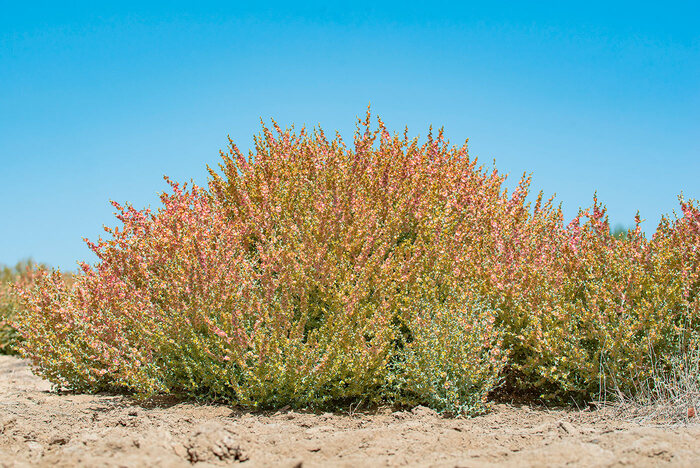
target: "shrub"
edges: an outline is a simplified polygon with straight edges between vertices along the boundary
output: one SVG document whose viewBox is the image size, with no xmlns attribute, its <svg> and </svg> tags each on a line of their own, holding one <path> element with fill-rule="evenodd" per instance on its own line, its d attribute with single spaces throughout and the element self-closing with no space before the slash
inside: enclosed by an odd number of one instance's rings
<svg viewBox="0 0 700 468">
<path fill-rule="evenodd" d="M 73 288 L 67 288 L 58 274 L 41 274 L 34 288 L 24 288 L 25 308 L 12 320 L 24 340 L 20 348 L 42 374 L 57 385 L 85 391 L 124 390 L 147 396 L 161 391 L 224 400 L 248 407 L 306 406 L 323 407 L 351 402 L 425 404 L 444 412 L 472 414 L 484 411 L 487 395 L 503 381 L 506 389 L 553 401 L 587 400 L 610 382 L 630 393 L 664 362 L 651 359 L 650 349 L 670 357 L 697 327 L 700 253 L 700 214 L 695 203 L 681 200 L 682 216 L 663 220 L 651 240 L 642 235 L 640 222 L 624 236 L 611 234 L 604 207 L 596 201 L 566 225 L 560 208 L 541 194 L 528 203 L 530 178 L 524 176 L 511 192 L 504 188 L 505 176 L 479 165 L 464 146 L 451 146 L 441 131 L 424 142 L 390 133 L 381 121 L 372 129 L 369 114 L 358 125 L 351 147 L 338 136 L 329 141 L 324 132 L 264 127 L 247 158 L 232 142 L 217 171 L 212 169 L 207 189 L 173 183 L 156 212 L 113 203 L 122 226 L 107 230 L 108 237 L 88 244 L 100 260 L 94 267 L 84 264 Z"/>
<path fill-rule="evenodd" d="M 656 366 L 668 361 L 679 352 L 675 343 L 684 342 L 691 344 L 687 338 L 698 326 L 698 246 L 700 242 L 697 207 L 692 203 L 682 201 L 683 216 L 671 222 L 664 218 L 650 241 L 641 232 L 639 216 L 635 228 L 623 238 L 611 234 L 604 208 L 595 200 L 591 209 L 584 210 L 566 227 L 560 221 L 545 223 L 547 233 L 542 244 L 532 244 L 524 252 L 519 275 L 510 280 L 512 286 L 501 295 L 502 322 L 507 329 L 505 345 L 510 351 L 507 378 L 512 389 L 528 392 L 547 400 L 586 400 L 610 386 L 624 392 L 633 393 L 650 377 Z"/>
<path fill-rule="evenodd" d="M 380 120 L 379 128 L 371 131 L 369 117 L 357 131 L 352 150 L 339 137 L 329 142 L 322 131 L 295 133 L 264 128 L 247 160 L 232 143 L 229 154 L 222 154 L 222 174 L 211 171 L 210 191 L 171 183 L 172 193 L 161 195 L 162 206 L 156 213 L 114 203 L 124 227 L 107 230 L 110 238 L 89 244 L 100 260 L 94 268 L 84 264 L 73 290 L 67 290 L 54 276 L 42 276 L 36 289 L 26 291 L 27 312 L 17 317 L 16 326 L 27 339 L 22 348 L 41 374 L 57 384 L 81 390 L 126 389 L 145 395 L 168 391 L 223 399 L 251 407 L 328 405 L 351 400 L 425 402 L 441 410 L 471 412 L 483 411 L 484 397 L 496 383 L 503 363 L 499 332 L 492 325 L 496 313 L 476 282 L 470 281 L 472 257 L 464 256 L 466 242 L 477 252 L 489 236 L 499 236 L 498 223 L 515 212 L 521 198 L 509 199 L 501 187 L 503 176 L 479 168 L 463 147 L 451 147 L 440 134 L 424 143 L 390 135 Z M 437 354 L 443 358 L 426 370 L 415 366 Z M 462 304 L 458 297 L 474 297 L 477 302 Z"/>
<path fill-rule="evenodd" d="M 492 307 L 476 295 L 461 297 L 458 302 L 442 304 L 435 308 L 435 304 L 429 305 L 435 309 L 427 314 L 424 309 L 418 310 L 409 330 L 413 340 L 406 344 L 400 360 L 396 364 L 396 377 L 402 381 L 396 386 L 404 391 L 399 401 L 408 405 L 423 404 L 453 414 L 475 414 L 484 410 L 489 391 L 497 387 L 506 355 L 502 350 L 500 341 L 485 342 L 484 337 L 501 335 L 494 330 L 494 312 Z M 484 352 L 491 360 L 484 360 Z"/>
<path fill-rule="evenodd" d="M 37 269 L 42 267 L 29 260 L 18 262 L 13 268 L 5 266 L 0 267 L 0 354 L 14 354 L 18 335 L 16 331 L 9 323 L 17 313 L 21 305 L 19 297 L 15 293 L 15 287 L 27 287 L 32 285 L 37 275 Z"/>
</svg>

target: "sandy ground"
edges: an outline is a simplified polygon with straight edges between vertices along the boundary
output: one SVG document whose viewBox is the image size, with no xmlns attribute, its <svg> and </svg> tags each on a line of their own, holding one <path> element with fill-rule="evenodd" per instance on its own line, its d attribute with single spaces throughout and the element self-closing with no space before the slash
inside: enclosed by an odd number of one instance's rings
<svg viewBox="0 0 700 468">
<path fill-rule="evenodd" d="M 241 463 L 245 466 L 425 466 L 448 467 L 515 466 L 700 466 L 700 424 L 668 428 L 644 427 L 627 421 L 611 419 L 596 411 L 545 410 L 499 405 L 488 415 L 471 419 L 444 419 L 423 406 L 402 413 L 383 408 L 372 413 L 336 414 L 309 414 L 287 411 L 270 414 L 251 413 L 222 406 L 161 401 L 139 404 L 124 396 L 51 393 L 49 384 L 32 375 L 26 363 L 15 358 L 0 355 L 0 467 L 45 466 L 102 466 L 125 467 L 150 466 L 217 466 Z"/>
</svg>

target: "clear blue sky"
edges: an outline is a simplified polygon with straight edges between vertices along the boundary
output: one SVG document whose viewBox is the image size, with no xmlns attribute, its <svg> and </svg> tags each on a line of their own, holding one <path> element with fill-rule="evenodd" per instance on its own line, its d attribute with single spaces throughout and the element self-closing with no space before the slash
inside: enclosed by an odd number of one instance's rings
<svg viewBox="0 0 700 468">
<path fill-rule="evenodd" d="M 662 214 L 677 208 L 677 194 L 700 199 L 700 11 L 699 2 L 481 2 L 454 7 L 458 2 L 317 2 L 295 7 L 293 2 L 265 2 L 253 7 L 197 2 L 119 2 L 119 6 L 95 6 L 101 2 L 0 3 L 0 263 L 11 264 L 27 256 L 71 271 L 77 260 L 94 260 L 81 238 L 97 239 L 103 225 L 116 225 L 109 199 L 156 207 L 158 193 L 166 189 L 162 175 L 205 183 L 207 163 L 215 165 L 228 133 L 245 150 L 259 129 L 259 117 L 277 119 L 282 125 L 306 123 L 351 136 L 356 116 L 364 114 L 367 104 L 393 128 L 424 136 L 429 125 L 443 126 L 453 143 L 470 138 L 470 153 L 516 178 L 524 171 L 534 172 L 534 188 L 557 194 L 570 218 L 579 206 L 589 206 L 595 190 L 609 209 L 613 223 L 630 224 L 639 208 L 651 233 Z"/>
</svg>

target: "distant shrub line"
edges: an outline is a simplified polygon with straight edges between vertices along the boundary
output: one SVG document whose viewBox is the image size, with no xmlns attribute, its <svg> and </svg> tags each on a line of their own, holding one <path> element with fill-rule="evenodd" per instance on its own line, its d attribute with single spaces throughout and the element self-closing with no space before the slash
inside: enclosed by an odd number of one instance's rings
<svg viewBox="0 0 700 468">
<path fill-rule="evenodd" d="M 633 393 L 666 358 L 679 354 L 698 330 L 700 279 L 700 213 L 697 202 L 681 200 L 681 215 L 662 219 L 652 238 L 645 238 L 638 223 L 626 236 L 611 232 L 604 208 L 597 200 L 567 224 L 559 207 L 540 193 L 532 204 L 528 201 L 530 178 L 523 177 L 512 193 L 504 188 L 504 175 L 478 165 L 463 146 L 454 146 L 432 130 L 425 142 L 390 133 L 380 119 L 374 129 L 367 114 L 349 146 L 338 135 L 330 141 L 321 130 L 263 128 L 247 158 L 231 143 L 217 170 L 210 169 L 208 189 L 173 183 L 156 212 L 113 203 L 122 226 L 107 230 L 108 237 L 88 244 L 100 260 L 94 267 L 86 264 L 69 288 L 58 273 L 40 272 L 31 285 L 21 288 L 24 306 L 10 314 L 11 323 L 22 338 L 19 349 L 52 383 L 82 391 L 121 390 L 145 396 L 166 392 L 223 400 L 249 407 L 331 407 L 348 402 L 422 404 L 453 414 L 476 414 L 484 411 L 488 396 L 496 387 L 550 401 L 579 401 L 592 398 L 606 381 Z"/>
</svg>

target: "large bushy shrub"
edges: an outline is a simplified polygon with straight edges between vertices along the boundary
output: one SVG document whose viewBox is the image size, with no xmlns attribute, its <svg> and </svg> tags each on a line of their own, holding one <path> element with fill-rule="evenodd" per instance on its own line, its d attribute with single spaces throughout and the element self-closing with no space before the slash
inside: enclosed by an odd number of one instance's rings
<svg viewBox="0 0 700 468">
<path fill-rule="evenodd" d="M 162 206 L 156 213 L 115 204 L 124 227 L 109 230 L 109 238 L 90 245 L 100 260 L 94 268 L 85 264 L 73 290 L 67 291 L 54 275 L 41 279 L 39 287 L 26 293 L 28 309 L 15 323 L 27 340 L 22 351 L 37 365 L 39 372 L 57 384 L 84 390 L 126 388 L 145 394 L 168 391 L 227 399 L 247 406 L 315 405 L 354 400 L 429 403 L 441 410 L 479 412 L 487 394 L 497 381 L 504 361 L 498 330 L 493 326 L 497 309 L 488 299 L 485 286 L 471 279 L 472 250 L 489 249 L 501 235 L 499 225 L 522 205 L 520 197 L 509 198 L 501 187 L 503 176 L 482 170 L 468 157 L 466 147 L 452 147 L 439 135 L 423 143 L 390 135 L 383 126 L 371 131 L 369 119 L 358 129 L 352 149 L 338 138 L 329 142 L 321 130 L 308 134 L 265 130 L 247 159 L 233 146 L 223 158 L 222 175 L 213 171 L 209 191 L 172 185 L 172 193 L 162 195 Z"/>
<path fill-rule="evenodd" d="M 95 266 L 85 265 L 72 290 L 65 287 L 57 274 L 41 276 L 37 287 L 24 290 L 26 308 L 13 323 L 25 339 L 21 349 L 42 375 L 59 385 L 81 390 L 124 389 L 144 395 L 167 392 L 223 399 L 248 407 L 324 406 L 354 401 L 426 404 L 445 412 L 473 414 L 483 410 L 487 395 L 504 380 L 507 390 L 553 400 L 587 399 L 609 382 L 630 391 L 654 368 L 649 352 L 672 353 L 678 337 L 697 329 L 700 214 L 693 202 L 682 202 L 682 217 L 662 221 L 654 237 L 646 239 L 638 226 L 625 237 L 612 235 L 603 208 L 597 201 L 567 225 L 559 208 L 540 194 L 532 205 L 528 201 L 530 178 L 524 177 L 511 193 L 504 188 L 504 177 L 495 170 L 484 170 L 463 146 L 451 146 L 441 134 L 429 134 L 426 143 L 389 133 L 382 122 L 373 130 L 368 113 L 349 146 L 338 136 L 330 141 L 324 133 L 264 128 L 247 157 L 232 143 L 206 189 L 173 184 L 156 212 L 115 204 L 122 226 L 108 230 L 108 238 L 89 244 L 100 260 Z"/>
</svg>

